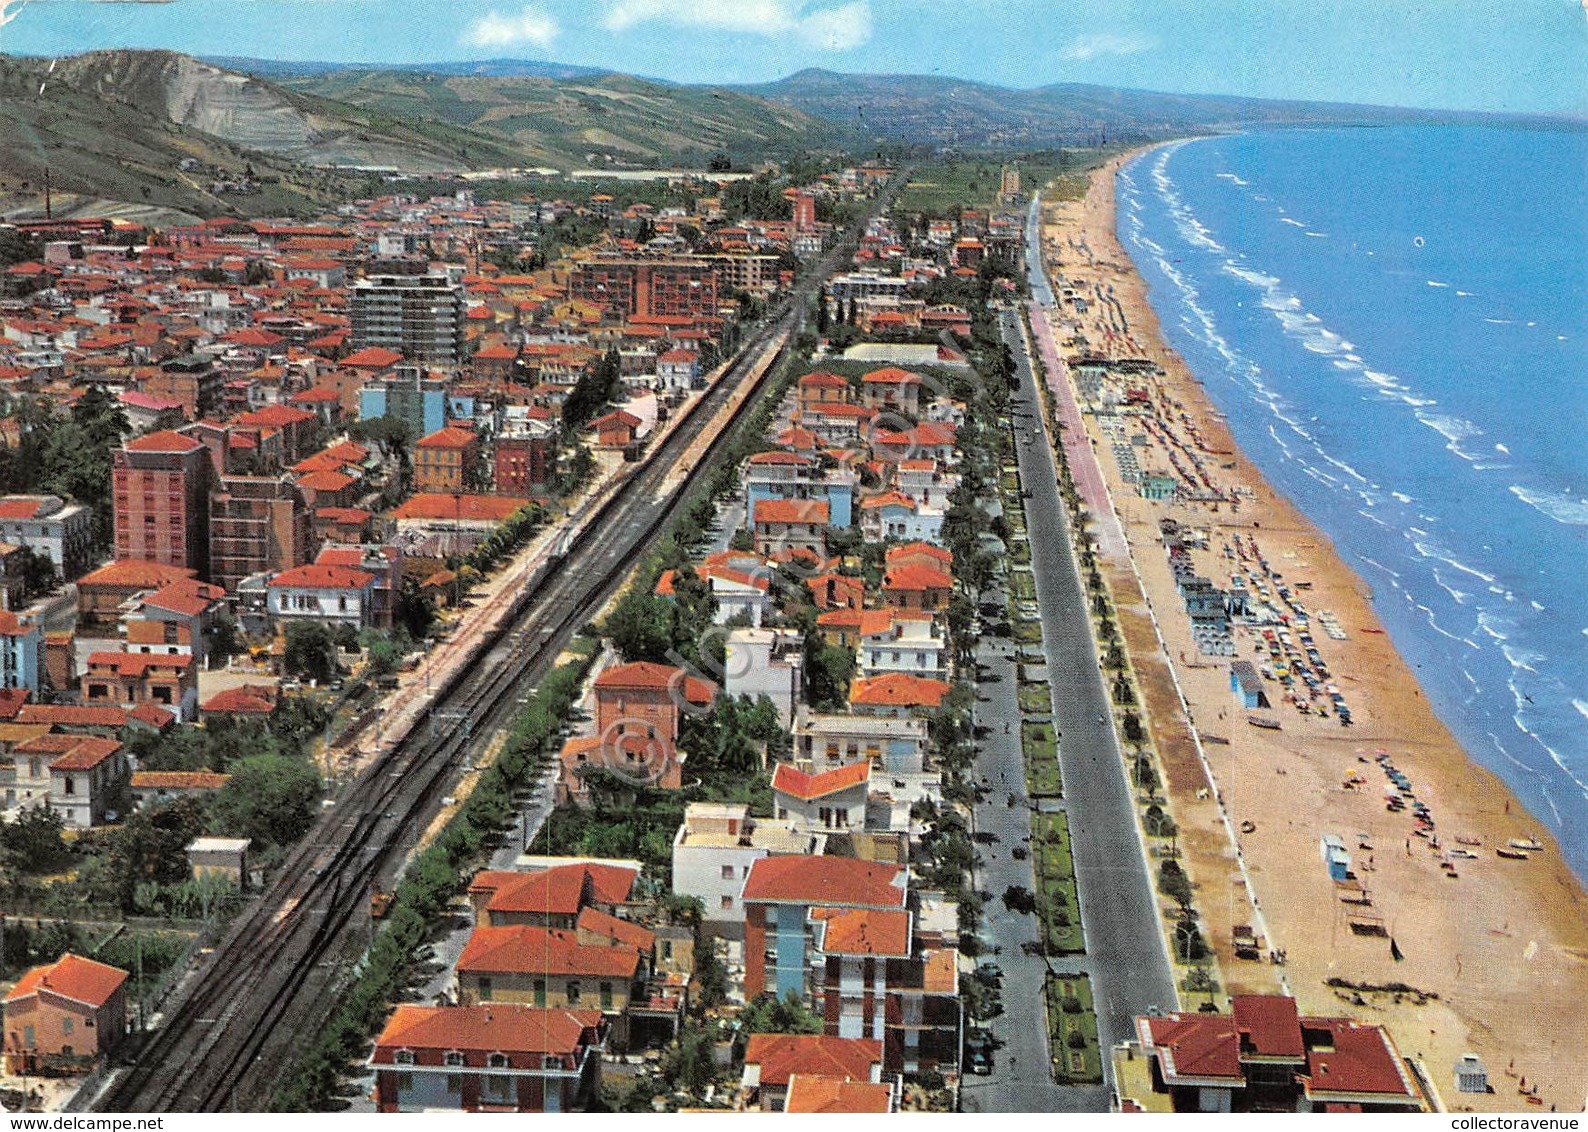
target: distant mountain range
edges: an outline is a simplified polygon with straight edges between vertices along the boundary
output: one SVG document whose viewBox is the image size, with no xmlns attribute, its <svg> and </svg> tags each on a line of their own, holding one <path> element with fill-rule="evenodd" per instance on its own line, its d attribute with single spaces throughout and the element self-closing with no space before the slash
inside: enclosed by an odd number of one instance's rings
<svg viewBox="0 0 1588 1132">
<path fill-rule="evenodd" d="M 1013 151 L 1162 138 L 1259 126 L 1468 122 L 1588 129 L 1582 119 L 1505 116 L 1148 92 L 1067 83 L 1023 91 L 939 76 L 846 74 L 809 69 L 772 83 L 738 86 L 686 85 L 555 63 L 515 59 L 377 67 L 237 58 L 199 59 L 171 52 L 118 50 L 55 60 L 0 56 L 0 210 L 31 207 L 47 168 L 55 190 L 79 195 L 88 207 L 115 201 L 197 215 L 291 213 L 337 199 L 363 170 L 437 171 L 535 166 L 563 169 L 699 167 L 722 155 L 740 166 L 817 154 L 911 147 L 963 151 Z M 241 178 L 252 168 L 258 193 L 215 192 L 215 179 Z"/>
</svg>

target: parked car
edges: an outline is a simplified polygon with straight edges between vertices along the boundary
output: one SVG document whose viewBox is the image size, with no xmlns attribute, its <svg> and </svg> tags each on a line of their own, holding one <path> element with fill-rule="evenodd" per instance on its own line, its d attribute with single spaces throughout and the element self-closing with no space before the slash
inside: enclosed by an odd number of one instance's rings
<svg viewBox="0 0 1588 1132">
<path fill-rule="evenodd" d="M 965 1069 L 969 1072 L 980 1075 L 988 1075 L 992 1073 L 994 1043 L 991 1035 L 987 1030 L 973 1029 L 967 1032 L 965 1052 Z"/>
</svg>

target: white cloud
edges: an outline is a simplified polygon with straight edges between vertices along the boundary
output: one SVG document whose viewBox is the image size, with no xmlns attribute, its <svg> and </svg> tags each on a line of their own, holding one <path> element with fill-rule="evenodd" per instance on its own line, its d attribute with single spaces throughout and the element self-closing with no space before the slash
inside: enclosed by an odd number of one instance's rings
<svg viewBox="0 0 1588 1132">
<path fill-rule="evenodd" d="M 466 28 L 461 37 L 463 43 L 480 47 L 511 47 L 528 44 L 543 48 L 550 46 L 560 33 L 560 26 L 554 17 L 533 7 L 525 7 L 520 13 L 506 15 L 493 11 L 474 21 Z"/>
<path fill-rule="evenodd" d="M 823 50 L 839 51 L 852 49 L 870 41 L 873 29 L 869 0 L 855 0 L 837 5 L 816 8 L 803 0 L 616 0 L 609 6 L 604 23 L 610 31 L 621 32 L 645 23 L 662 23 L 678 27 L 747 33 L 770 37 L 793 36 Z"/>
<path fill-rule="evenodd" d="M 1156 41 L 1150 37 L 1133 34 L 1096 33 L 1077 37 L 1060 53 L 1063 58 L 1075 61 L 1086 61 L 1103 56 L 1126 56 L 1150 51 L 1157 46 Z"/>
</svg>

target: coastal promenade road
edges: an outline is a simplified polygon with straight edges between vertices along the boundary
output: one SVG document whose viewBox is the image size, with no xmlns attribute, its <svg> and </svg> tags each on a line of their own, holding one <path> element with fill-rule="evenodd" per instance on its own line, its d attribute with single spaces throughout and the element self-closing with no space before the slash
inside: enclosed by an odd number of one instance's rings
<svg viewBox="0 0 1588 1132">
<path fill-rule="evenodd" d="M 1052 1080 L 1044 992 L 1048 963 L 1041 955 L 1025 953 L 1021 945 L 1037 940 L 1035 917 L 1006 909 L 1001 896 L 1011 886 L 1036 889 L 1031 859 L 1017 860 L 1011 852 L 1030 838 L 1030 812 L 1025 804 L 1008 805 L 1009 795 L 1024 796 L 1025 783 L 1015 651 L 1008 641 L 987 636 L 979 644 L 976 659 L 981 674 L 975 722 L 988 733 L 979 741 L 975 775 L 988 784 L 985 796 L 973 809 L 973 833 L 994 839 L 976 847 L 980 861 L 974 873 L 975 888 L 987 893 L 982 934 L 990 959 L 1002 968 L 1001 997 L 1003 1012 L 986 1026 L 997 1042 L 991 1076 L 965 1075 L 962 1086 L 962 1109 L 967 1112 L 1102 1112 L 1108 1109 L 1108 1090 L 1100 1086 L 1058 1086 Z M 1052 959 L 1053 970 L 1097 976 L 1084 955 Z"/>
<path fill-rule="evenodd" d="M 1177 1007 L 1176 991 L 1157 918 L 1157 904 L 1135 821 L 1134 804 L 1112 720 L 1112 710 L 1090 630 L 1089 612 L 1073 553 L 1067 516 L 1058 491 L 1055 462 L 1017 312 L 1002 313 L 1002 333 L 1015 358 L 1020 391 L 1012 407 L 1022 485 L 1030 493 L 1026 506 L 1032 563 L 1060 742 L 1059 756 L 1080 896 L 1080 912 L 1092 972 L 1100 1041 L 1105 1051 L 1131 1035 L 1133 1015 Z"/>
</svg>

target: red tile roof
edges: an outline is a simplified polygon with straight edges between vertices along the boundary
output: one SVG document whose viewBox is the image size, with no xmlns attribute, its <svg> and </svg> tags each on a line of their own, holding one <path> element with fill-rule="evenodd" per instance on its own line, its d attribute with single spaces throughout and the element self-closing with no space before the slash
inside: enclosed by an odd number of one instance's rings
<svg viewBox="0 0 1588 1132">
<path fill-rule="evenodd" d="M 862 382 L 869 384 L 890 384 L 895 385 L 914 384 L 919 385 L 922 381 L 922 377 L 918 374 L 895 367 L 887 367 L 863 375 Z"/>
<path fill-rule="evenodd" d="M 1231 1000 L 1231 1014 L 1243 1038 L 1243 1048 L 1252 1055 L 1260 1057 L 1285 1057 L 1299 1060 L 1306 1055 L 1295 999 L 1282 995 L 1247 995 L 1234 995 Z"/>
<path fill-rule="evenodd" d="M 875 1039 L 851 1039 L 818 1035 L 772 1034 L 750 1034 L 745 1054 L 745 1065 L 758 1065 L 760 1086 L 787 1086 L 791 1077 L 797 1074 L 823 1075 L 869 1082 L 875 1069 L 880 1070 L 883 1060 L 883 1042 Z"/>
<path fill-rule="evenodd" d="M 1420 1092 L 1413 1084 L 1388 1034 L 1383 1027 L 1343 1018 L 1305 1018 L 1300 1021 L 1307 1030 L 1324 1029 L 1330 1033 L 1332 1048 L 1315 1046 L 1307 1052 L 1307 1069 L 1302 1081 L 1306 1095 L 1315 1100 L 1419 1098 Z"/>
<path fill-rule="evenodd" d="M 871 766 L 868 760 L 817 774 L 808 774 L 788 764 L 780 763 L 776 765 L 771 783 L 772 790 L 807 801 L 829 796 L 836 793 L 869 783 Z"/>
<path fill-rule="evenodd" d="M 156 590 L 184 579 L 197 579 L 195 570 L 139 560 L 127 559 L 110 563 L 81 577 L 78 581 L 79 587 L 96 585 Z"/>
<path fill-rule="evenodd" d="M 800 523 L 825 525 L 829 523 L 830 511 L 827 501 L 791 499 L 766 499 L 755 502 L 753 522 L 758 525 L 764 523 Z"/>
<path fill-rule="evenodd" d="M 885 591 L 906 592 L 924 592 L 930 590 L 951 590 L 955 581 L 952 576 L 934 568 L 913 562 L 891 567 L 885 575 L 882 587 Z"/>
<path fill-rule="evenodd" d="M 403 360 L 403 356 L 399 353 L 380 347 L 371 346 L 358 351 L 342 359 L 339 364 L 345 367 L 369 369 L 385 369 L 396 365 Z"/>
<path fill-rule="evenodd" d="M 822 906 L 903 907 L 906 898 L 901 869 L 897 866 L 873 863 L 852 858 L 780 856 L 758 859 L 752 864 L 742 898 L 747 902 L 778 902 Z"/>
<path fill-rule="evenodd" d="M 218 790 L 230 781 L 230 775 L 205 771 L 139 771 L 132 774 L 130 784 L 132 790 L 168 789 L 183 790 Z"/>
<path fill-rule="evenodd" d="M 1186 1081 L 1210 1080 L 1228 1083 L 1244 1083 L 1244 1077 L 1239 1059 L 1240 1047 L 1238 1030 L 1232 1017 L 1213 1014 L 1169 1014 L 1161 1017 L 1138 1017 L 1137 1021 L 1143 1048 L 1158 1058 L 1162 1074 L 1171 1084 Z"/>
<path fill-rule="evenodd" d="M 488 911 L 528 914 L 576 915 L 588 902 L 616 904 L 627 900 L 637 874 L 630 868 L 596 863 L 575 863 L 553 867 L 536 873 L 489 870 L 478 874 L 470 886 L 470 892 L 491 893 L 487 906 Z"/>
<path fill-rule="evenodd" d="M 825 923 L 820 949 L 825 954 L 858 956 L 909 957 L 911 947 L 911 915 L 907 910 L 839 909 L 813 909 L 812 918 Z"/>
<path fill-rule="evenodd" d="M 151 669 L 160 668 L 188 669 L 195 660 L 191 654 L 172 655 L 133 653 L 109 650 L 91 652 L 87 661 L 89 668 L 113 668 L 118 674 L 141 676 Z"/>
<path fill-rule="evenodd" d="M 278 704 L 276 687 L 268 686 L 243 685 L 218 692 L 200 704 L 200 710 L 205 713 L 256 715 L 272 715 Z"/>
<path fill-rule="evenodd" d="M 618 918 L 596 908 L 587 906 L 580 911 L 576 926 L 579 933 L 601 937 L 636 948 L 647 954 L 654 948 L 655 933 L 642 925 Z"/>
<path fill-rule="evenodd" d="M 95 768 L 118 753 L 122 748 L 122 743 L 109 739 L 73 736 L 74 745 L 67 753 L 51 762 L 50 769 L 64 771 L 83 771 Z M 18 750 L 29 748 L 29 744 L 18 744 Z"/>
<path fill-rule="evenodd" d="M 813 1114 L 824 1113 L 885 1114 L 894 1112 L 892 1087 L 887 1084 L 808 1074 L 795 1074 L 790 1078 L 783 1112 Z"/>
<path fill-rule="evenodd" d="M 890 673 L 875 677 L 857 679 L 851 688 L 850 701 L 852 705 L 938 708 L 952 686 L 944 681 L 904 673 Z"/>
<path fill-rule="evenodd" d="M 332 589 L 362 589 L 374 583 L 375 575 L 360 569 L 317 562 L 291 568 L 273 576 L 267 585 L 272 588 L 288 587 Z"/>
<path fill-rule="evenodd" d="M 495 1003 L 471 1007 L 431 1007 L 398 1005 L 376 1041 L 376 1060 L 390 1063 L 390 1051 L 397 1049 L 432 1050 L 541 1055 L 570 1055 L 578 1049 L 587 1032 L 601 1026 L 602 1016 L 598 1010 L 573 1011 Z"/>
<path fill-rule="evenodd" d="M 187 453 L 204 447 L 203 443 L 192 436 L 168 430 L 163 430 L 144 435 L 128 442 L 124 446 L 128 452 Z"/>
<path fill-rule="evenodd" d="M 687 701 L 697 704 L 710 704 L 718 689 L 712 682 L 688 675 L 680 668 L 648 662 L 634 662 L 608 667 L 595 679 L 594 686 L 597 691 L 638 689 L 653 690 L 666 690 L 682 686 Z"/>
<path fill-rule="evenodd" d="M 126 724 L 130 714 L 122 707 L 55 704 L 27 704 L 17 713 L 16 722 L 24 724 L 34 724 L 64 727 L 101 727 L 118 729 Z"/>
<path fill-rule="evenodd" d="M 42 989 L 80 1004 L 95 1008 L 103 1007 L 128 979 L 128 972 L 68 952 L 54 963 L 28 970 L 3 1000 L 8 1004 L 32 996 Z"/>
<path fill-rule="evenodd" d="M 449 450 L 462 450 L 478 443 L 478 436 L 471 430 L 453 426 L 447 426 L 420 439 L 415 446 L 419 448 Z"/>
<path fill-rule="evenodd" d="M 459 973 L 508 974 L 532 974 L 633 979 L 641 966 L 638 948 L 624 945 L 588 945 L 579 943 L 576 932 L 535 926 L 515 925 L 498 927 L 484 926 L 474 929 L 456 964 Z"/>
</svg>

